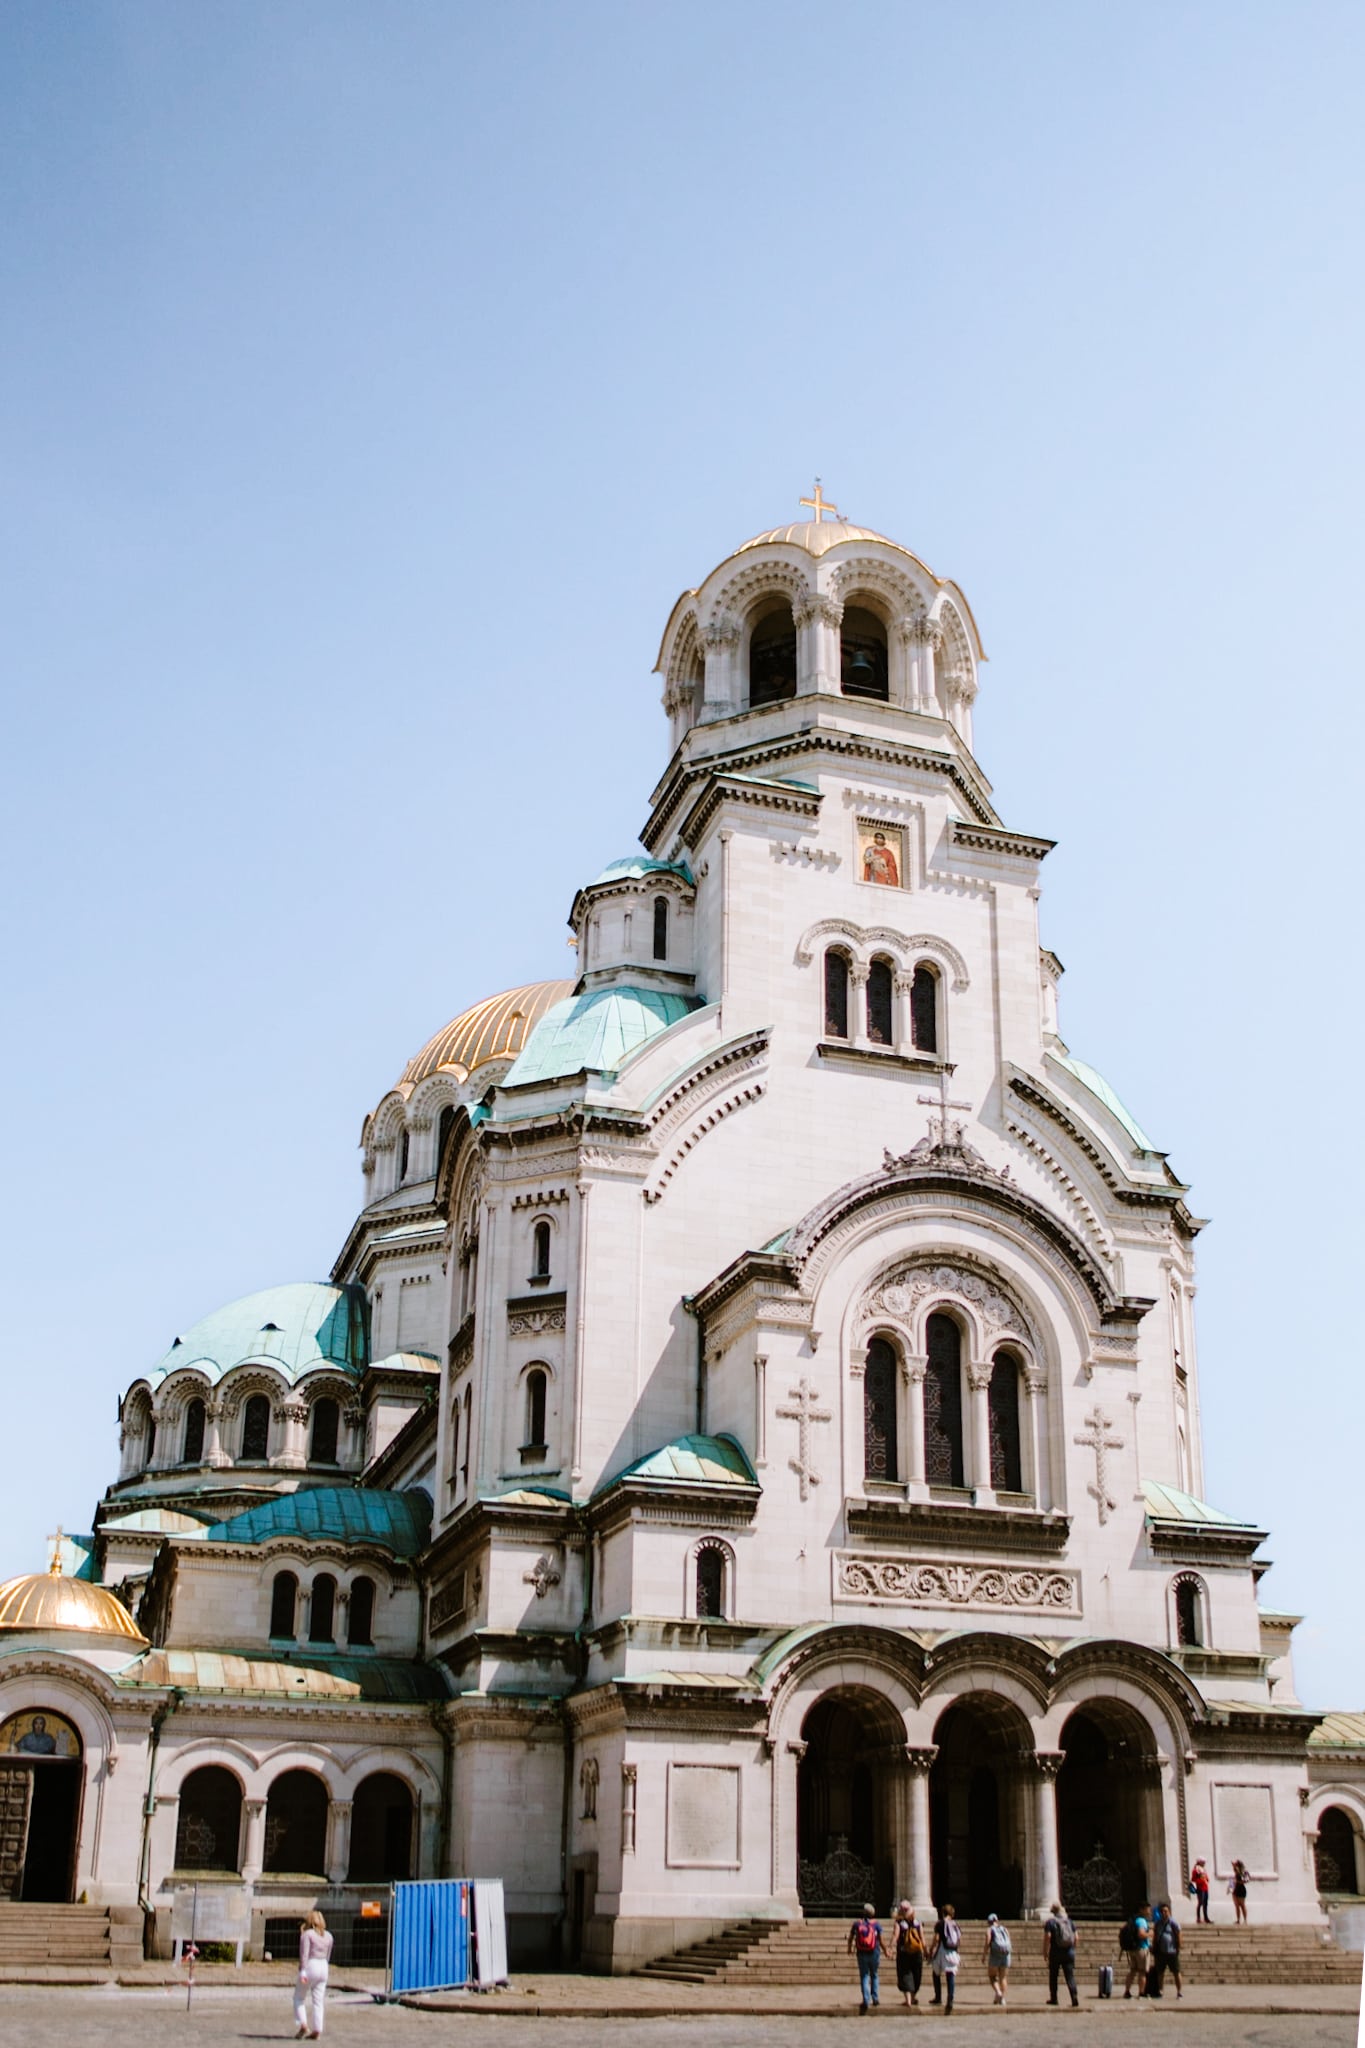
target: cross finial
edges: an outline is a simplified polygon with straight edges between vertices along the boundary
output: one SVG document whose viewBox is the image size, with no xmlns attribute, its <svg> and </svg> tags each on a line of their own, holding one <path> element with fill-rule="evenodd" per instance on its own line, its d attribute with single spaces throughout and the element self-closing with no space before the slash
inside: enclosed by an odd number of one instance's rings
<svg viewBox="0 0 1365 2048">
<path fill-rule="evenodd" d="M 814 516 L 814 523 L 822 523 L 824 513 L 828 512 L 836 519 L 841 517 L 837 507 L 822 498 L 821 478 L 816 477 L 813 497 L 800 499 L 800 505 L 812 509 Z"/>
<path fill-rule="evenodd" d="M 954 1065 L 945 1063 L 937 1074 L 938 1095 L 920 1094 L 917 1102 L 938 1110 L 938 1115 L 930 1118 L 930 1141 L 937 1148 L 947 1148 L 954 1145 L 961 1146 L 964 1127 L 960 1124 L 950 1125 L 948 1113 L 951 1109 L 972 1110 L 972 1102 L 949 1099 L 948 1091 L 951 1076 L 955 1069 Z"/>
<path fill-rule="evenodd" d="M 60 1523 L 55 1532 L 46 1539 L 53 1546 L 48 1569 L 52 1576 L 61 1576 L 63 1571 L 62 1556 L 62 1547 L 66 1536 Z"/>
</svg>

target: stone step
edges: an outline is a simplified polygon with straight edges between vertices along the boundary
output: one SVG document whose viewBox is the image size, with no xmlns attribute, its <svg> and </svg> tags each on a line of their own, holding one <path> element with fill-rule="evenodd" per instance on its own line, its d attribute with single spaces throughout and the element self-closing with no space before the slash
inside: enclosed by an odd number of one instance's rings
<svg viewBox="0 0 1365 2048">
<path fill-rule="evenodd" d="M 122 1960 L 130 1952 L 141 1958 L 141 1926 L 123 1926 L 124 1914 L 116 1931 L 111 1929 L 111 1912 L 107 1908 L 22 1902 L 0 1903 L 0 1966 L 33 1965 L 57 1965 L 110 1967 L 112 1945 L 117 1945 Z"/>
</svg>

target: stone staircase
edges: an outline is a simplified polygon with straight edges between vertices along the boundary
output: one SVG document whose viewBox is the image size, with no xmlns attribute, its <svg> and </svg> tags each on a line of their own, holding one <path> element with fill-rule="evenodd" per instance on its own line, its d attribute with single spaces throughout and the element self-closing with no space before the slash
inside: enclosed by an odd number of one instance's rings
<svg viewBox="0 0 1365 2048">
<path fill-rule="evenodd" d="M 739 1922 L 673 1956 L 650 1961 L 638 1974 L 681 1983 L 759 1987 L 845 1984 L 854 1980 L 855 1963 L 845 1952 L 848 1922 L 823 1919 L 780 1921 L 753 1919 Z M 1187 1984 L 1286 1987 L 1360 1984 L 1361 1957 L 1341 1950 L 1311 1927 L 1188 1925 L 1182 1921 L 1182 1972 Z M 1119 1923 L 1082 1922 L 1076 1974 L 1083 1993 L 1093 1994 L 1099 1964 L 1113 1963 L 1120 1996 L 1127 1965 L 1118 1947 Z M 1047 1986 L 1038 1923 L 1010 1923 L 1014 1947 L 1011 1987 Z M 962 1922 L 962 1983 L 984 1984 L 985 1923 Z M 882 1962 L 888 1991 L 894 1988 L 894 1962 Z"/>
<path fill-rule="evenodd" d="M 114 1907 L 0 1902 L 0 1972 L 34 1966 L 98 1970 L 107 1974 L 143 1962 L 143 1919 L 137 1906 Z"/>
</svg>

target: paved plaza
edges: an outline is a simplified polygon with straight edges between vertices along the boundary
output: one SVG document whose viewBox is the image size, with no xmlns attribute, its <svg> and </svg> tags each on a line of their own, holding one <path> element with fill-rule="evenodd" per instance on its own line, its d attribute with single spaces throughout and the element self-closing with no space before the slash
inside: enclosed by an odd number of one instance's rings
<svg viewBox="0 0 1365 2048">
<path fill-rule="evenodd" d="M 534 2001 L 523 1991 L 475 2002 L 470 2011 L 424 2010 L 375 2003 L 367 1993 L 338 1991 L 329 2002 L 327 2038 L 343 2048 L 519 2048 L 601 2048 L 604 2031 L 633 2048 L 825 2048 L 833 2017 L 735 2011 L 686 2016 L 614 2017 L 606 2007 L 596 2016 L 541 2014 L 524 2009 Z M 207 2048 L 293 2038 L 288 1982 L 275 1986 L 199 1987 L 187 2015 L 184 1988 L 54 1987 L 0 1986 L 0 2035 L 7 2048 L 69 2048 L 72 2042 L 95 2039 L 105 2048 L 173 2048 L 190 2041 Z M 1036 2004 L 1004 2014 L 969 2007 L 954 2015 L 952 2041 L 972 2048 L 1040 2048 L 1061 2033 L 1090 2045 L 1098 2038 L 1126 2044 L 1159 2032 L 1170 2048 L 1356 2048 L 1357 2020 L 1353 2009 L 1258 2013 L 1249 1999 L 1244 2010 L 1150 2009 L 1141 2005 L 1083 2005 L 1078 2014 L 1050 2013 Z M 937 2028 L 943 2015 L 887 2008 L 863 2021 L 851 2001 L 842 2009 L 851 2024 L 901 2035 Z M 1284 2002 L 1332 1999 L 1335 1994 L 1285 1994 Z"/>
</svg>

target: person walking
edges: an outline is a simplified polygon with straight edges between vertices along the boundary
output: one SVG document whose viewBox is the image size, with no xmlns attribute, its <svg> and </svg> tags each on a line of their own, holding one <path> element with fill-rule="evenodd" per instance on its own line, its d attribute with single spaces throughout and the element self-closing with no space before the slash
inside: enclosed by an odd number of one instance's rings
<svg viewBox="0 0 1365 2048">
<path fill-rule="evenodd" d="M 1192 1869 L 1190 1879 L 1190 1890 L 1196 1901 L 1196 1918 L 1198 1923 L 1210 1924 L 1209 1908 L 1210 1878 L 1205 1860 L 1201 1857 L 1197 1859 Z"/>
<path fill-rule="evenodd" d="M 1120 1948 L 1127 1954 L 1127 1975 L 1124 1993 L 1125 2000 L 1131 1998 L 1134 1984 L 1137 1983 L 1139 1999 L 1146 1995 L 1148 1973 L 1151 1960 L 1151 1932 L 1150 1907 L 1146 1907 L 1127 1922 L 1120 1933 Z"/>
<path fill-rule="evenodd" d="M 902 1900 L 897 1910 L 895 1924 L 895 1956 L 898 1988 L 902 1994 L 907 2008 L 918 2005 L 918 1994 L 921 1987 L 925 1952 L 924 1930 L 909 1900 Z"/>
<path fill-rule="evenodd" d="M 1184 1997 L 1179 1958 L 1181 1931 L 1171 1912 L 1170 1904 L 1162 1901 L 1155 1910 L 1152 1934 L 1152 1963 L 1148 1978 L 1148 1998 L 1162 1997 L 1165 1976 L 1169 1972 L 1175 1981 L 1177 1998 Z"/>
<path fill-rule="evenodd" d="M 951 2015 L 954 2009 L 955 1981 L 960 1961 L 961 1933 L 952 1904 L 945 1904 L 936 1924 L 931 1962 L 935 1978 L 934 2004 L 940 2003 L 940 1985 L 946 1983 L 945 2017 Z"/>
<path fill-rule="evenodd" d="M 1043 1930 L 1043 1953 L 1049 1976 L 1049 2005 L 1058 2005 L 1058 1976 L 1064 1976 L 1073 2008 L 1079 2004 L 1075 1972 L 1077 1933 L 1075 1925 L 1058 1902 L 1054 1901 Z"/>
<path fill-rule="evenodd" d="M 1247 1887 L 1249 1875 L 1246 1865 L 1239 1859 L 1234 1859 L 1232 1865 L 1232 1878 L 1228 1888 L 1234 1902 L 1235 1924 L 1239 1925 L 1248 1923 L 1247 1900 Z"/>
<path fill-rule="evenodd" d="M 872 2008 L 879 2008 L 879 1964 L 885 1950 L 883 1931 L 875 1916 L 875 1905 L 865 1902 L 861 1917 L 851 1925 L 846 1946 L 848 1954 L 857 1956 L 861 1996 L 860 2013 L 865 2014 Z"/>
<path fill-rule="evenodd" d="M 327 1930 L 323 1914 L 315 1909 L 306 1916 L 300 1927 L 299 1966 L 294 1994 L 295 2038 L 321 2039 L 324 2030 L 326 1993 L 333 1937 Z"/>
<path fill-rule="evenodd" d="M 1003 2006 L 1007 2003 L 1008 1975 L 1012 1952 L 1012 1939 L 1007 1928 L 995 1913 L 989 1913 L 987 1921 L 987 1933 L 983 1956 L 993 1994 L 993 2004 Z"/>
</svg>

